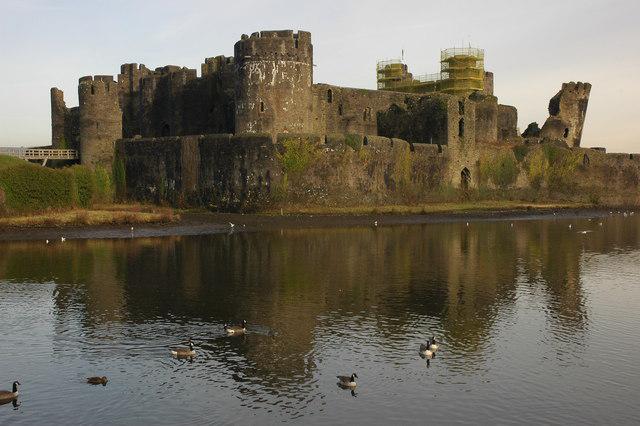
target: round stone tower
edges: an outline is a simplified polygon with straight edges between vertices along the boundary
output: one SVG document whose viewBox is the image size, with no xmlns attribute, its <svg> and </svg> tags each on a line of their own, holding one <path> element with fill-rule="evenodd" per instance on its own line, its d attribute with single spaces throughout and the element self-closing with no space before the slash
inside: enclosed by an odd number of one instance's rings
<svg viewBox="0 0 640 426">
<path fill-rule="evenodd" d="M 312 106 L 313 52 L 310 33 L 301 31 L 295 33 L 291 30 L 254 32 L 251 36 L 243 35 L 235 45 L 234 53 L 238 71 L 236 98 L 235 129 L 237 133 L 253 133 L 264 132 L 273 134 L 282 133 L 305 133 L 312 132 L 311 110 Z"/>
<path fill-rule="evenodd" d="M 79 131 L 81 164 L 93 166 L 98 165 L 110 166 L 113 159 L 115 141 L 122 138 L 122 113 L 119 102 L 118 86 L 111 76 L 80 77 L 79 84 Z"/>
</svg>

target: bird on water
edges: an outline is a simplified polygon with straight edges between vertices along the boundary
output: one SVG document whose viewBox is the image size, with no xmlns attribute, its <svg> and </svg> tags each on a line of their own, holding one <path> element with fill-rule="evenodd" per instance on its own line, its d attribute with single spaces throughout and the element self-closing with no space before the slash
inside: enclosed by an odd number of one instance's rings
<svg viewBox="0 0 640 426">
<path fill-rule="evenodd" d="M 189 339 L 187 347 L 174 347 L 170 348 L 171 355 L 177 358 L 191 358 L 195 357 L 196 353 L 195 351 L 193 342 Z"/>
<path fill-rule="evenodd" d="M 354 388 L 358 385 L 357 384 L 355 379 L 359 377 L 356 375 L 358 374 L 354 373 L 350 376 L 336 376 L 338 380 L 338 385 L 343 388 Z"/>
<path fill-rule="evenodd" d="M 101 385 L 106 386 L 108 379 L 106 376 L 96 376 L 92 377 L 88 377 L 87 379 L 87 383 L 89 384 L 96 385 Z"/>
<path fill-rule="evenodd" d="M 224 324 L 223 329 L 224 327 L 224 329 L 228 335 L 237 335 L 242 334 L 246 332 L 246 324 L 248 323 L 244 319 L 240 325 L 234 325 Z"/>
<path fill-rule="evenodd" d="M 0 390 L 0 404 L 3 404 L 11 402 L 18 398 L 19 394 L 18 387 L 21 384 L 17 381 L 14 381 L 12 387 L 12 391 L 4 390 Z"/>
<path fill-rule="evenodd" d="M 426 344 L 421 344 L 420 347 L 419 352 L 421 356 L 421 357 L 426 358 L 428 362 L 428 360 L 433 358 L 435 354 L 435 352 L 430 349 L 431 343 L 428 339 Z"/>
</svg>

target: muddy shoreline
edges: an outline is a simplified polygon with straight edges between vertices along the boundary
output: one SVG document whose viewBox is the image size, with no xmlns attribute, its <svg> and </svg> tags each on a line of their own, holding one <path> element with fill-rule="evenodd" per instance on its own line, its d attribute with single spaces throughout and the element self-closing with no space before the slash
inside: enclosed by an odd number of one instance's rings
<svg viewBox="0 0 640 426">
<path fill-rule="evenodd" d="M 612 210 L 608 208 L 566 208 L 564 209 L 537 209 L 493 210 L 399 215 L 387 214 L 343 215 L 273 215 L 218 213 L 184 213 L 178 222 L 163 224 L 133 225 L 133 232 L 130 225 L 68 226 L 63 227 L 31 228 L 11 227 L 0 229 L 0 241 L 59 240 L 62 236 L 66 239 L 113 239 L 203 235 L 238 232 L 270 231 L 284 229 L 300 229 L 334 227 L 370 227 L 379 226 L 412 225 L 437 223 L 506 220 L 529 220 L 559 218 L 583 218 L 607 216 Z M 615 213 L 624 209 L 615 209 Z"/>
</svg>

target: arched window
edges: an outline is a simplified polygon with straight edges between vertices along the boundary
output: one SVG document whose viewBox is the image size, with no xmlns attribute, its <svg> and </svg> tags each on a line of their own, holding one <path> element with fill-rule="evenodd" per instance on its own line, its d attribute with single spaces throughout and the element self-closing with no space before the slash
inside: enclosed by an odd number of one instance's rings
<svg viewBox="0 0 640 426">
<path fill-rule="evenodd" d="M 564 129 L 563 137 L 566 138 L 568 137 L 569 133 L 569 129 L 567 128 Z"/>
<path fill-rule="evenodd" d="M 464 135 L 464 118 L 460 118 L 459 123 L 459 137 L 463 137 Z"/>
<path fill-rule="evenodd" d="M 459 114 L 462 115 L 464 114 L 464 101 L 460 101 L 458 102 L 459 108 Z"/>
<path fill-rule="evenodd" d="M 161 136 L 170 136 L 170 128 L 169 124 L 165 123 L 162 127 L 161 132 Z"/>
<path fill-rule="evenodd" d="M 265 105 L 263 101 L 261 101 L 260 104 L 260 112 L 264 112 L 265 110 Z"/>
<path fill-rule="evenodd" d="M 461 174 L 461 188 L 465 190 L 469 188 L 470 183 L 471 179 L 471 174 L 469 170 L 466 167 L 462 169 Z"/>
<path fill-rule="evenodd" d="M 583 155 L 583 160 L 582 162 L 584 167 L 590 166 L 589 165 L 590 161 L 588 155 L 586 154 Z"/>
<path fill-rule="evenodd" d="M 327 92 L 327 101 L 328 103 L 332 103 L 333 101 L 333 94 L 332 89 L 329 89 Z"/>
</svg>

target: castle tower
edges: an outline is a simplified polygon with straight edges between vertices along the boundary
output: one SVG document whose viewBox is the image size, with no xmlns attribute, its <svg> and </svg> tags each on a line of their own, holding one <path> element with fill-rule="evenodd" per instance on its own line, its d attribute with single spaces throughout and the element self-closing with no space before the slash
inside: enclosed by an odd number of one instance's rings
<svg viewBox="0 0 640 426">
<path fill-rule="evenodd" d="M 118 85 L 111 76 L 80 77 L 79 84 L 79 131 L 81 164 L 94 166 L 99 164 L 109 166 L 113 158 L 115 141 L 122 138 L 122 113 L 119 103 Z"/>
<path fill-rule="evenodd" d="M 549 101 L 549 117 L 546 121 L 541 130 L 541 137 L 546 138 L 565 141 L 569 147 L 579 147 L 580 145 L 591 88 L 591 84 L 579 82 L 572 82 L 568 83 L 563 83 L 561 90 Z"/>
<path fill-rule="evenodd" d="M 238 72 L 238 82 L 236 88 L 235 127 L 236 133 L 248 132 L 252 133 L 265 132 L 273 134 L 282 133 L 303 133 L 312 131 L 311 109 L 312 105 L 312 84 L 313 52 L 310 33 L 301 31 L 295 33 L 289 29 L 281 31 L 264 31 L 247 36 L 243 35 L 235 45 L 234 54 Z"/>
<path fill-rule="evenodd" d="M 66 144 L 65 135 L 66 117 L 68 113 L 64 98 L 63 91 L 56 88 L 51 88 L 50 92 L 51 96 L 51 113 L 52 135 L 52 148 L 67 148 Z"/>
</svg>

